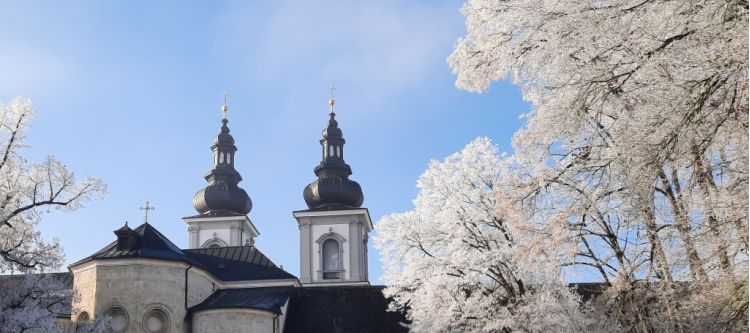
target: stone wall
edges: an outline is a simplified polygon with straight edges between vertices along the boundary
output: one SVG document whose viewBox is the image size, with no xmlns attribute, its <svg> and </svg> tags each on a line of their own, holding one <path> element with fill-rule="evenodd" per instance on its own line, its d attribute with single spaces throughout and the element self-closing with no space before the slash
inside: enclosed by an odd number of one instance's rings
<svg viewBox="0 0 750 333">
<path fill-rule="evenodd" d="M 81 312 L 86 311 L 92 319 L 96 304 L 96 268 L 93 264 L 74 271 L 74 277 L 73 284 L 74 290 L 78 295 L 73 299 L 71 320 L 75 321 Z"/>
<path fill-rule="evenodd" d="M 197 333 L 229 332 L 270 333 L 274 333 L 274 325 L 275 315 L 266 312 L 247 309 L 218 309 L 202 311 L 193 314 L 192 325 L 192 332 Z M 276 332 L 280 332 L 277 328 Z"/>
<path fill-rule="evenodd" d="M 212 294 L 218 288 L 208 276 L 208 275 L 201 270 L 192 267 L 188 274 L 188 308 L 200 303 Z"/>
<path fill-rule="evenodd" d="M 185 271 L 189 266 L 183 263 L 142 259 L 94 260 L 88 268 L 74 268 L 74 287 L 80 296 L 80 301 L 74 304 L 74 311 L 86 310 L 92 319 L 105 313 L 113 307 L 120 307 L 126 313 L 127 328 L 124 332 L 144 332 L 143 323 L 145 314 L 152 309 L 162 309 L 168 316 L 168 332 L 182 332 L 186 313 L 185 306 Z M 197 290 L 204 290 L 207 279 L 196 279 Z M 193 301 L 198 301 L 201 296 L 195 296 Z"/>
</svg>

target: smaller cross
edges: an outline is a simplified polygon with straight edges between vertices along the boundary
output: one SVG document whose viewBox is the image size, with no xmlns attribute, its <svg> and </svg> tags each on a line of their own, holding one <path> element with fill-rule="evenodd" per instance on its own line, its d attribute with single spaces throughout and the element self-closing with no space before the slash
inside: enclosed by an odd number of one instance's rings
<svg viewBox="0 0 750 333">
<path fill-rule="evenodd" d="M 147 200 L 144 207 L 140 207 L 139 209 L 145 211 L 144 222 L 147 223 L 148 223 L 148 218 L 149 210 L 154 210 L 155 208 L 154 206 L 150 206 L 150 202 L 148 201 Z"/>
<path fill-rule="evenodd" d="M 333 85 L 329 85 L 329 88 L 328 89 L 330 94 L 330 98 L 332 99 L 334 98 L 333 95 L 335 89 L 336 89 Z"/>
<path fill-rule="evenodd" d="M 224 104 L 222 108 L 222 112 L 224 113 L 224 119 L 226 119 L 228 110 L 227 101 L 227 97 L 230 95 L 225 91 L 224 91 L 221 96 L 222 96 L 224 100 Z"/>
</svg>

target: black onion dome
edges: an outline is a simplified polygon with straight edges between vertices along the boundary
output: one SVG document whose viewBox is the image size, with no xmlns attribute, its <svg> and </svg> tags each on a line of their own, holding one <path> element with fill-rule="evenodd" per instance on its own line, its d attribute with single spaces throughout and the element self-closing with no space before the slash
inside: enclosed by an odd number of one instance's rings
<svg viewBox="0 0 750 333">
<path fill-rule="evenodd" d="M 323 159 L 319 165 L 315 167 L 314 172 L 318 179 L 306 186 L 303 192 L 304 200 L 310 209 L 358 208 L 363 204 L 364 197 L 360 185 L 355 181 L 348 179 L 348 176 L 352 174 L 351 167 L 343 160 L 343 147 L 345 143 L 342 133 L 335 118 L 335 113 L 331 112 L 327 128 L 323 130 L 323 137 L 320 141 L 323 151 Z M 332 108 L 334 102 L 330 100 Z"/>
<path fill-rule="evenodd" d="M 237 185 L 242 179 L 241 175 L 234 168 L 234 156 L 237 149 L 227 126 L 228 121 L 226 118 L 222 120 L 222 127 L 211 148 L 214 153 L 214 167 L 205 177 L 208 183 L 206 187 L 198 191 L 194 196 L 192 201 L 193 205 L 197 212 L 203 215 L 207 214 L 211 215 L 222 214 L 237 214 L 246 215 L 252 210 L 252 202 L 247 192 Z"/>
<path fill-rule="evenodd" d="M 234 145 L 235 142 L 233 138 L 229 133 L 230 131 L 227 125 L 228 121 L 227 119 L 223 119 L 222 122 L 222 126 L 220 130 L 220 132 L 215 139 L 213 144 L 218 146 L 219 145 Z M 236 146 L 235 149 L 236 151 Z"/>
</svg>

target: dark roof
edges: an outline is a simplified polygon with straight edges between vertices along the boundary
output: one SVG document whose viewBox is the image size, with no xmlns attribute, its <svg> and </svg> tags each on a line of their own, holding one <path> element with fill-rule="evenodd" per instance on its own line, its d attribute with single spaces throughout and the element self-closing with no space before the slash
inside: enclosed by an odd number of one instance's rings
<svg viewBox="0 0 750 333">
<path fill-rule="evenodd" d="M 192 263 L 190 259 L 173 243 L 150 224 L 145 223 L 134 229 L 137 235 L 140 245 L 130 250 L 118 250 L 117 242 L 116 240 L 90 256 L 76 262 L 70 266 L 80 264 L 95 259 L 134 258 L 146 258 L 179 261 Z"/>
<path fill-rule="evenodd" d="M 44 297 L 35 297 L 41 307 L 45 308 L 60 318 L 69 318 L 72 311 L 72 293 L 65 292 L 73 289 L 73 274 L 66 272 L 62 273 L 37 273 L 6 275 L 0 275 L 0 295 L 5 295 L 6 290 L 20 288 L 22 285 L 24 289 L 33 290 L 37 292 L 44 292 Z"/>
<path fill-rule="evenodd" d="M 186 255 L 199 266 L 207 270 L 218 278 L 224 281 L 257 280 L 280 279 L 296 279 L 295 276 L 279 268 L 261 252 L 253 246 L 234 246 L 229 247 L 191 249 L 183 250 Z"/>
<path fill-rule="evenodd" d="M 576 294 L 580 295 L 583 302 L 587 302 L 592 299 L 597 297 L 603 293 L 607 287 L 609 286 L 605 284 L 600 282 L 586 282 L 582 283 L 570 283 L 569 286 Z"/>
<path fill-rule="evenodd" d="M 403 313 L 387 311 L 388 301 L 382 293 L 384 286 L 333 286 L 329 287 L 308 287 L 296 289 L 288 307 L 284 330 L 285 333 L 319 332 L 337 333 L 344 332 L 372 333 L 393 332 L 408 332 L 407 328 L 400 324 L 407 321 Z"/>
<path fill-rule="evenodd" d="M 229 289 L 218 290 L 205 300 L 189 309 L 191 313 L 203 310 L 223 308 L 247 308 L 268 311 L 277 314 L 282 314 L 281 309 L 287 301 L 292 293 L 293 287 L 269 287 L 265 288 Z"/>
<path fill-rule="evenodd" d="M 73 289 L 73 277 L 72 273 L 66 272 L 58 272 L 56 273 L 36 273 L 22 274 L 4 275 L 0 275 L 0 288 L 14 288 L 25 282 L 27 278 L 31 277 L 43 279 L 49 279 L 60 283 L 62 288 L 67 289 Z"/>
<path fill-rule="evenodd" d="M 184 262 L 206 270 L 222 281 L 260 280 L 277 279 L 296 279 L 296 277 L 279 268 L 261 252 L 253 246 L 239 246 L 215 248 L 191 249 L 180 249 L 150 224 L 145 223 L 135 229 L 139 242 L 139 246 L 132 250 L 118 250 L 117 241 L 111 243 L 92 255 L 71 265 L 72 266 L 96 259 L 145 258 Z"/>
</svg>

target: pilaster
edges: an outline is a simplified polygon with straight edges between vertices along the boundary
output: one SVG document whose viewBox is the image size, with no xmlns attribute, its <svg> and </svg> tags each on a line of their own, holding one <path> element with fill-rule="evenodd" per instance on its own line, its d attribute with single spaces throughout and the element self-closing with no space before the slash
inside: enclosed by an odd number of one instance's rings
<svg viewBox="0 0 750 333">
<path fill-rule="evenodd" d="M 312 258 L 311 254 L 313 250 L 312 245 L 312 226 L 311 219 L 307 218 L 300 220 L 299 230 L 300 228 L 300 283 L 312 283 Z"/>
</svg>

